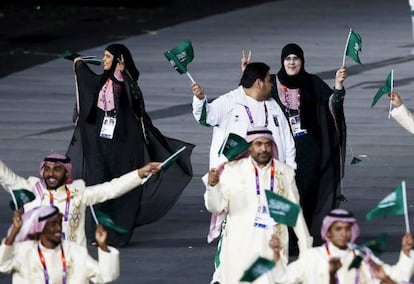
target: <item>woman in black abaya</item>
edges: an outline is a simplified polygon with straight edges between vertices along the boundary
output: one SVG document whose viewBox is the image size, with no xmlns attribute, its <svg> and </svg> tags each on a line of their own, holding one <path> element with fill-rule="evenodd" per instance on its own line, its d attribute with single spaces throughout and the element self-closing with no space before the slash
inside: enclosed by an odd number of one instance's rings
<svg viewBox="0 0 414 284">
<path fill-rule="evenodd" d="M 88 185 L 98 184 L 112 179 L 142 166 L 149 161 L 163 161 L 181 147 L 186 146 L 185 150 L 171 167 L 150 179 L 143 185 L 116 199 L 105 202 L 95 208 L 109 215 L 116 225 L 128 229 L 128 234 L 119 234 L 113 231 L 109 230 L 108 242 L 114 245 L 122 246 L 128 243 L 132 235 L 134 228 L 157 220 L 165 214 L 173 205 L 191 178 L 192 172 L 190 157 L 194 145 L 179 140 L 166 137 L 155 127 L 145 110 L 144 99 L 138 84 L 139 72 L 127 47 L 122 44 L 112 44 L 105 48 L 103 60 L 104 70 L 103 74 L 95 74 L 81 58 L 75 59 L 74 65 L 77 93 L 77 110 L 76 129 L 67 153 L 75 162 L 74 173 L 85 180 Z"/>
</svg>

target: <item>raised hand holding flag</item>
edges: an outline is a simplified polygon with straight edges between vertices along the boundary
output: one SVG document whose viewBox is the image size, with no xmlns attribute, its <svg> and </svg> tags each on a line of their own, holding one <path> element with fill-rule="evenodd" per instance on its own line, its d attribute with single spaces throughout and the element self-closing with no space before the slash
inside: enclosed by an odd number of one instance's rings
<svg viewBox="0 0 414 284">
<path fill-rule="evenodd" d="M 192 61 L 194 57 L 194 53 L 191 41 L 187 40 L 180 44 L 176 47 L 164 53 L 165 57 L 169 60 L 170 63 L 178 73 L 183 74 L 185 73 L 189 78 L 194 85 L 195 81 L 187 69 L 187 65 Z"/>
</svg>

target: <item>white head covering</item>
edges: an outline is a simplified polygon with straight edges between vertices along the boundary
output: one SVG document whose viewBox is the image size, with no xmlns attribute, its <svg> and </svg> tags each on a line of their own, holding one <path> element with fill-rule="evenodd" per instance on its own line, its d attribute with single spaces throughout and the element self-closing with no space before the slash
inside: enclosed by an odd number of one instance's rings
<svg viewBox="0 0 414 284">
<path fill-rule="evenodd" d="M 42 232 L 48 220 L 52 219 L 54 217 L 59 214 L 59 209 L 54 206 L 39 206 L 27 212 L 22 215 L 22 219 L 23 225 L 16 237 L 14 242 L 21 242 L 29 239 L 33 239 L 37 238 L 38 234 Z M 13 226 L 13 225 L 8 229 L 8 236 Z"/>
</svg>

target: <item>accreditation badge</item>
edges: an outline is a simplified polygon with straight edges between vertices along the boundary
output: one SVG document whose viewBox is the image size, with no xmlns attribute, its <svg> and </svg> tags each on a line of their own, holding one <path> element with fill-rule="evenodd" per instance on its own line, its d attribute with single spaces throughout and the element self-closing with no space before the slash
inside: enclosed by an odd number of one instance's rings
<svg viewBox="0 0 414 284">
<path fill-rule="evenodd" d="M 265 229 L 274 225 L 275 224 L 273 219 L 270 217 L 267 206 L 262 205 L 258 205 L 258 210 L 255 217 L 254 223 L 254 227 L 256 227 Z"/>
<path fill-rule="evenodd" d="M 301 126 L 300 115 L 298 114 L 296 115 L 289 116 L 289 123 L 292 130 L 293 135 L 296 137 L 296 136 L 300 136 L 306 134 L 306 129 L 301 129 Z"/>
<path fill-rule="evenodd" d="M 113 137 L 114 130 L 116 125 L 116 117 L 105 116 L 103 120 L 102 127 L 101 126 L 100 136 L 101 138 L 112 139 Z"/>
</svg>

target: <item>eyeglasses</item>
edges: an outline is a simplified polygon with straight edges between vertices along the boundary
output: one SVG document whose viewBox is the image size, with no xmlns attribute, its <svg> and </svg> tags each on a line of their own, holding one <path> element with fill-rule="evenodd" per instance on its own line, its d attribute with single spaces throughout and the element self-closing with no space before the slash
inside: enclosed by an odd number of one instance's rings
<svg viewBox="0 0 414 284">
<path fill-rule="evenodd" d="M 283 59 L 286 61 L 296 61 L 300 60 L 300 58 L 296 56 L 288 56 Z"/>
</svg>

